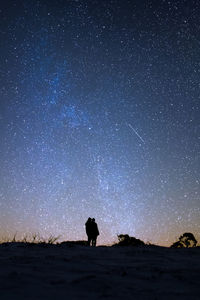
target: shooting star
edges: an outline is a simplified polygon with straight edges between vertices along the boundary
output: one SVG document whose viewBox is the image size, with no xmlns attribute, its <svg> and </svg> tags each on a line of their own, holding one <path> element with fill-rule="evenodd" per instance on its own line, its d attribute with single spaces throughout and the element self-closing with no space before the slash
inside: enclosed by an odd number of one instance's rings
<svg viewBox="0 0 200 300">
<path fill-rule="evenodd" d="M 144 140 L 132 126 L 131 124 L 127 124 L 133 131 L 144 144 L 145 144 L 145 141 Z"/>
</svg>

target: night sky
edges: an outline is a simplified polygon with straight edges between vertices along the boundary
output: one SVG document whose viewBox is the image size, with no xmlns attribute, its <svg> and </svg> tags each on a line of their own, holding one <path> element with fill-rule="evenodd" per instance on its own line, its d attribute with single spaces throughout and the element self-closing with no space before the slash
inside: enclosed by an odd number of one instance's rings
<svg viewBox="0 0 200 300">
<path fill-rule="evenodd" d="M 16 231 L 19 237 L 24 234 L 39 233 L 43 236 L 62 235 L 61 240 L 87 239 L 84 225 L 88 217 L 95 217 L 101 233 L 97 243 L 111 243 L 116 240 L 117 234 L 125 233 L 143 240 L 162 245 L 169 245 L 185 232 L 192 232 L 200 241 L 200 181 L 199 177 L 200 157 L 200 10 L 200 1 L 196 0 L 165 1 L 117 0 L 59 0 L 55 1 L 11 0 L 1 2 L 0 17 L 0 173 L 0 237 L 12 236 Z"/>
</svg>

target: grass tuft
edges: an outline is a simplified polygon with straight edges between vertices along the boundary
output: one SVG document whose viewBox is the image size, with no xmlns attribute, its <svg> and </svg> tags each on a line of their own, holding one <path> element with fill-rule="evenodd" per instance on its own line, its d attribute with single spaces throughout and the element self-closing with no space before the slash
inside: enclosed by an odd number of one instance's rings
<svg viewBox="0 0 200 300">
<path fill-rule="evenodd" d="M 56 236 L 50 235 L 49 237 L 45 238 L 40 235 L 35 233 L 30 235 L 26 234 L 23 237 L 17 238 L 17 234 L 16 232 L 12 238 L 6 237 L 4 237 L 0 238 L 0 244 L 7 243 L 17 243 L 34 244 L 54 244 L 59 240 L 61 236 Z"/>
</svg>

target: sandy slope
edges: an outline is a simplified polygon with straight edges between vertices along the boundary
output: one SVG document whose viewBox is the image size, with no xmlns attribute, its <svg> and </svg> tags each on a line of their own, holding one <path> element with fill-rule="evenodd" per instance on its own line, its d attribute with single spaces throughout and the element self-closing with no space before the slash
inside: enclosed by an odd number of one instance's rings
<svg viewBox="0 0 200 300">
<path fill-rule="evenodd" d="M 0 300 L 11 299 L 92 299 L 186 299 L 200 299 L 200 248 L 192 249 L 173 249 L 158 247 L 139 248 L 123 247 L 102 247 L 92 248 L 81 246 L 68 246 L 50 245 L 46 246 L 34 245 L 15 244 L 4 244 L 0 245 Z"/>
</svg>

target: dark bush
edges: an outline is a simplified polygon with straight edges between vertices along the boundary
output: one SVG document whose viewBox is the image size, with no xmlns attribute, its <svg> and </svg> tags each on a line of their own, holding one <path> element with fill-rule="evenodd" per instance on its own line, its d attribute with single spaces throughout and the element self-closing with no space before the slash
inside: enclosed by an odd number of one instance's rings
<svg viewBox="0 0 200 300">
<path fill-rule="evenodd" d="M 73 246 L 77 245 L 82 246 L 87 246 L 88 245 L 87 241 L 82 240 L 78 240 L 76 241 L 65 241 L 61 243 L 60 244 L 60 245 L 65 246 Z"/>
<path fill-rule="evenodd" d="M 146 244 L 143 241 L 134 237 L 132 237 L 127 234 L 122 234 L 118 235 L 118 238 L 119 242 L 113 246 L 143 246 Z"/>
<path fill-rule="evenodd" d="M 192 233 L 185 233 L 179 237 L 179 240 L 171 245 L 171 248 L 187 248 L 196 247 L 197 243 L 197 241 Z"/>
</svg>

